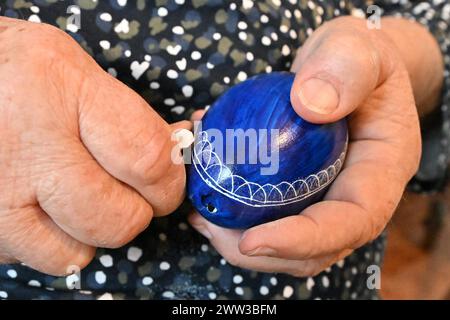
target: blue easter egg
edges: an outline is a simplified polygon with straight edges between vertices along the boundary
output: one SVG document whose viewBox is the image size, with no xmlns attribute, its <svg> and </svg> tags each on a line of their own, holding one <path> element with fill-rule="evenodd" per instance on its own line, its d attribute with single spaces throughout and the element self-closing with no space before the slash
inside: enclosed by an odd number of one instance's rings
<svg viewBox="0 0 450 320">
<path fill-rule="evenodd" d="M 285 72 L 277 72 L 253 77 L 231 88 L 218 99 L 206 113 L 201 123 L 201 128 L 195 129 L 195 140 L 192 150 L 192 161 L 188 169 L 188 196 L 198 212 L 208 220 L 223 227 L 244 229 L 291 215 L 298 214 L 308 206 L 321 200 L 342 167 L 346 152 L 348 137 L 346 119 L 330 124 L 313 124 L 304 120 L 295 113 L 290 102 L 290 91 L 294 78 L 293 74 Z"/>
</svg>

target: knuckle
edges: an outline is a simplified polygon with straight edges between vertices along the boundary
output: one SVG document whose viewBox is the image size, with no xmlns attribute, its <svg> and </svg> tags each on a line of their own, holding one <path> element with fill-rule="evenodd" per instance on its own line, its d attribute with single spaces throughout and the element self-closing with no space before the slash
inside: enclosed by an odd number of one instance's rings
<svg viewBox="0 0 450 320">
<path fill-rule="evenodd" d="M 154 122 L 155 127 L 148 142 L 148 133 L 146 129 L 137 133 L 137 141 L 142 140 L 142 141 L 147 140 L 138 146 L 136 146 L 137 158 L 132 167 L 133 174 L 145 183 L 149 185 L 154 184 L 163 177 L 167 175 L 171 165 L 170 155 L 171 145 L 170 137 L 166 131 L 158 121 Z M 145 136 L 147 139 L 140 139 L 139 136 Z"/>
<path fill-rule="evenodd" d="M 42 68 L 48 68 L 50 64 L 68 61 L 67 57 L 73 56 L 76 52 L 81 51 L 76 43 L 70 36 L 60 29 L 44 23 L 34 23 L 22 21 L 21 22 L 10 25 L 11 32 L 6 33 L 1 37 L 5 37 L 2 41 L 10 50 L 3 52 L 7 56 L 7 61 L 20 71 L 29 74 L 35 71 L 42 71 Z M 28 49 L 33 47 L 33 51 Z"/>
<path fill-rule="evenodd" d="M 18 60 L 14 58 L 13 61 L 17 61 L 17 67 L 23 69 L 28 74 L 34 74 L 42 76 L 47 74 L 58 75 L 62 77 L 69 76 L 73 77 L 73 72 L 87 67 L 92 59 L 87 59 L 88 55 L 81 48 L 69 35 L 60 29 L 44 23 L 37 24 L 33 23 L 30 25 L 27 23 L 24 30 L 14 43 L 17 56 L 23 57 Z M 31 46 L 34 50 L 28 50 Z"/>
<path fill-rule="evenodd" d="M 112 226 L 104 228 L 101 230 L 97 231 L 96 242 L 97 242 L 104 247 L 113 248 L 117 248 L 121 247 L 129 242 L 133 239 L 149 225 L 153 215 L 151 208 L 147 205 L 139 205 L 125 213 L 117 213 L 122 215 L 118 223 L 113 223 Z"/>
<path fill-rule="evenodd" d="M 110 248 L 119 248 L 123 246 L 132 240 L 132 235 L 129 234 L 129 232 L 125 231 L 124 228 L 108 228 L 106 229 L 98 229 L 87 231 L 87 236 L 92 239 L 92 241 L 95 245 L 99 247 Z"/>
<path fill-rule="evenodd" d="M 62 206 L 65 201 L 65 197 L 61 193 L 61 188 L 62 180 L 57 175 L 54 170 L 53 172 L 45 177 L 45 179 L 41 179 L 38 184 L 36 194 L 37 200 L 41 207 L 46 211 L 46 209 L 51 208 L 55 206 Z"/>
<path fill-rule="evenodd" d="M 185 192 L 186 177 L 184 173 L 184 167 L 180 167 L 180 172 L 176 171 L 176 176 L 172 177 L 169 182 L 164 181 L 162 187 L 165 191 L 160 196 L 157 204 L 154 200 L 152 203 L 154 210 L 154 214 L 157 216 L 163 216 L 167 215 L 171 213 L 179 207 L 182 203 L 185 197 L 186 191 Z"/>
<path fill-rule="evenodd" d="M 51 25 L 43 23 L 38 25 L 37 27 L 33 25 L 28 27 L 28 34 L 27 41 L 32 41 L 33 44 L 42 49 L 49 48 L 56 52 L 63 53 L 68 50 L 67 44 L 73 41 L 70 36 L 60 29 Z M 46 53 L 45 52 L 40 53 Z"/>
<path fill-rule="evenodd" d="M 360 70 L 366 73 L 370 70 L 378 70 L 380 65 L 380 57 L 375 45 L 370 41 L 368 36 L 363 32 L 358 30 L 350 29 L 346 26 L 339 26 L 331 29 L 325 33 L 321 41 L 320 46 L 325 52 L 332 52 L 335 60 L 341 61 L 341 67 L 351 70 Z M 334 66 L 331 64 L 330 68 Z"/>
<path fill-rule="evenodd" d="M 75 273 L 73 272 L 78 272 L 85 268 L 94 259 L 95 255 L 95 248 L 86 246 L 86 247 L 82 249 L 75 255 L 61 257 L 60 260 L 56 261 L 45 271 L 51 274 L 58 276 L 65 276 Z"/>
<path fill-rule="evenodd" d="M 27 24 L 23 26 L 25 32 L 19 33 L 22 35 L 16 39 L 19 50 L 20 48 L 27 46 L 32 46 L 33 48 L 32 54 L 34 58 L 45 58 L 47 59 L 56 57 L 57 54 L 61 54 L 68 49 L 67 44 L 69 36 L 67 35 L 61 30 L 55 27 L 45 24 Z M 25 53 L 29 51 L 24 51 Z"/>
<path fill-rule="evenodd" d="M 88 254 L 84 255 L 81 257 L 76 261 L 76 265 L 80 267 L 80 269 L 82 269 L 89 265 L 92 260 L 94 259 L 95 255 L 95 250 L 90 250 L 90 252 Z M 66 271 L 67 273 L 67 270 Z"/>
<path fill-rule="evenodd" d="M 398 149 L 396 154 L 398 154 L 391 165 L 391 166 L 396 168 L 396 170 L 405 183 L 412 178 L 419 168 L 422 152 L 422 141 L 421 132 L 418 115 L 416 111 L 416 107 L 414 102 L 404 106 L 404 113 L 395 116 L 400 119 L 396 120 L 398 129 L 397 134 L 396 146 Z M 404 165 L 400 166 L 395 162 L 400 162 Z M 393 114 L 391 118 L 393 122 L 395 118 Z"/>
<path fill-rule="evenodd" d="M 357 229 L 356 233 L 352 239 L 351 243 L 349 243 L 349 247 L 352 249 L 356 249 L 362 246 L 369 241 L 373 234 L 374 227 L 372 226 L 374 225 L 373 221 L 373 217 L 367 212 L 364 213 L 368 216 L 361 219 L 361 227 Z"/>
<path fill-rule="evenodd" d="M 370 216 L 367 228 L 367 232 L 365 235 L 361 235 L 361 239 L 359 242 L 360 246 L 375 239 L 381 234 L 390 218 L 391 214 L 392 216 L 393 209 L 389 208 L 391 207 L 390 205 L 388 208 L 380 209 L 380 211 L 373 213 L 368 216 Z"/>
<path fill-rule="evenodd" d="M 306 213 L 299 216 L 298 217 L 299 220 L 302 220 L 308 223 L 313 239 L 311 239 L 311 244 L 316 244 L 316 246 L 312 245 L 304 245 L 302 249 L 301 248 L 301 253 L 302 259 L 308 259 L 314 256 L 317 250 L 322 247 L 323 240 L 324 239 L 320 236 L 324 234 L 321 228 L 321 225 L 316 220 L 312 214 Z"/>
<path fill-rule="evenodd" d="M 72 267 L 78 267 L 80 270 L 86 267 L 94 259 L 95 255 L 95 248 L 88 247 L 90 248 L 83 250 L 83 253 L 74 258 L 70 258 L 65 265 L 65 271 L 64 269 L 65 274 L 68 274 L 72 272 Z"/>
</svg>

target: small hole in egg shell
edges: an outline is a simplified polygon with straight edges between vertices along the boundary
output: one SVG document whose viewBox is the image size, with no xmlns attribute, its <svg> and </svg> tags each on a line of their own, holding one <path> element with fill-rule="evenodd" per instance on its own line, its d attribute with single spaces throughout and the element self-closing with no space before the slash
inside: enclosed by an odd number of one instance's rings
<svg viewBox="0 0 450 320">
<path fill-rule="evenodd" d="M 216 213 L 217 212 L 217 208 L 213 205 L 210 203 L 209 202 L 206 206 L 206 207 L 208 211 L 208 212 L 212 213 Z"/>
</svg>

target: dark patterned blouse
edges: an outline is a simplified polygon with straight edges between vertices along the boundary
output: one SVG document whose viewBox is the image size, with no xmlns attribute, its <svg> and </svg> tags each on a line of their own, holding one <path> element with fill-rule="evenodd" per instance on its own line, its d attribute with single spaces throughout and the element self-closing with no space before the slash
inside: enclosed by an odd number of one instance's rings
<svg viewBox="0 0 450 320">
<path fill-rule="evenodd" d="M 313 31 L 325 21 L 343 15 L 365 16 L 372 1 L 247 0 L 239 1 L 213 0 L 144 0 L 66 1 L 44 0 L 0 0 L 0 15 L 52 24 L 68 32 L 103 68 L 139 93 L 169 122 L 185 119 L 196 109 L 210 105 L 227 88 L 255 74 L 280 70 L 288 70 L 298 48 Z M 154 220 L 148 229 L 128 245 L 116 250 L 99 249 L 93 262 L 80 273 L 65 277 L 54 277 L 39 273 L 23 265 L 0 265 L 0 299 L 227 299 L 377 299 L 377 291 L 367 287 L 368 265 L 381 265 L 384 246 L 383 236 L 359 249 L 351 255 L 315 277 L 297 278 L 282 274 L 259 273 L 231 266 L 198 234 L 186 222 L 188 204 L 184 204 L 171 216 Z M 429 27 L 440 43 L 446 60 L 445 86 L 441 108 L 432 125 L 424 133 L 424 158 L 418 174 L 409 186 L 415 190 L 434 188 L 442 183 L 447 161 L 448 112 L 449 104 L 450 3 L 446 0 L 435 0 L 427 2 L 412 2 L 405 0 L 393 0 L 376 3 L 385 13 L 414 18 Z M 74 18 L 79 13 L 81 25 L 80 29 Z"/>
</svg>

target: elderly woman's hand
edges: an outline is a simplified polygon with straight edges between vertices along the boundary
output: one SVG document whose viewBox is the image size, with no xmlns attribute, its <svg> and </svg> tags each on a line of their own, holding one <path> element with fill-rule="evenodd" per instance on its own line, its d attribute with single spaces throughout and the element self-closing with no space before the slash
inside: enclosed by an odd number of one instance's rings
<svg viewBox="0 0 450 320">
<path fill-rule="evenodd" d="M 169 213 L 179 205 L 184 196 L 185 178 L 184 165 L 172 162 L 172 149 L 171 135 L 174 127 L 167 124 L 134 92 L 105 72 L 66 34 L 53 27 L 0 17 L 0 263 L 19 261 L 46 273 L 60 275 L 84 267 L 93 257 L 96 247 L 118 247 L 131 240 L 149 224 L 152 217 Z"/>
<path fill-rule="evenodd" d="M 299 214 L 241 231 L 224 229 L 210 223 L 196 213 L 190 216 L 190 222 L 197 230 L 209 239 L 214 247 L 232 264 L 245 268 L 269 272 L 281 272 L 299 276 L 315 275 L 359 247 L 377 237 L 385 227 L 400 200 L 406 184 L 416 171 L 419 163 L 421 144 L 418 114 L 414 97 L 426 109 L 435 104 L 442 77 L 442 64 L 437 46 L 425 29 L 411 22 L 389 19 L 382 22 L 382 30 L 369 30 L 364 20 L 347 17 L 333 20 L 316 30 L 299 51 L 292 68 L 297 74 L 291 93 L 291 100 L 296 113 L 315 124 L 331 122 L 348 116 L 350 136 L 348 153 L 343 170 L 334 182 L 322 202 L 312 205 Z M 417 40 L 428 52 L 414 46 Z"/>
</svg>

